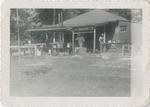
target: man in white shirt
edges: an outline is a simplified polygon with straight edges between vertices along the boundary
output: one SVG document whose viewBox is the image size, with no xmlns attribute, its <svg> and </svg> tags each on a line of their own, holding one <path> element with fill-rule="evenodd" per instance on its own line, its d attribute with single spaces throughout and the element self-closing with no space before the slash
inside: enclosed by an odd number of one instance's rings
<svg viewBox="0 0 150 107">
<path fill-rule="evenodd" d="M 104 48 L 104 35 L 103 32 L 99 38 L 100 46 L 100 53 L 102 53 Z"/>
<path fill-rule="evenodd" d="M 83 47 L 83 43 L 85 42 L 85 38 L 84 40 L 83 36 L 79 35 L 76 39 L 78 41 L 79 47 Z"/>
</svg>

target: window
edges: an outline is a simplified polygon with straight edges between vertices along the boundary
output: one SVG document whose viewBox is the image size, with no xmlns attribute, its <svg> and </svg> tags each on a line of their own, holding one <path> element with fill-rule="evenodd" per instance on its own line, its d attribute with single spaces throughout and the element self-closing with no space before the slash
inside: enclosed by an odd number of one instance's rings
<svg viewBox="0 0 150 107">
<path fill-rule="evenodd" d="M 120 31 L 122 32 L 126 32 L 127 30 L 127 26 L 120 26 Z"/>
</svg>

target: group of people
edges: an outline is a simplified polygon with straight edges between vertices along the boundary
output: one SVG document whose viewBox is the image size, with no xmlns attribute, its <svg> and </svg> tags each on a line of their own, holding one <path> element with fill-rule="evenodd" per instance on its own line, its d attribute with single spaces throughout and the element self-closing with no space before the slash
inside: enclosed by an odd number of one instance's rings
<svg viewBox="0 0 150 107">
<path fill-rule="evenodd" d="M 59 53 L 59 49 L 61 48 L 65 49 L 64 48 L 64 46 L 67 51 L 69 48 L 69 53 L 71 53 L 71 43 L 67 43 L 65 47 L 64 45 L 66 44 L 61 43 L 57 44 L 53 44 L 51 43 L 50 45 L 49 40 L 46 41 L 46 46 L 48 50 L 49 53 L 52 54 Z M 81 34 L 79 34 L 77 38 L 74 40 L 78 41 L 78 46 L 82 48 L 83 46 L 84 48 L 84 44 L 85 40 L 83 35 Z M 99 38 L 100 49 L 100 53 L 102 53 L 104 49 L 104 34 L 102 33 Z M 31 44 L 31 40 L 30 39 L 27 41 L 30 46 Z M 39 47 L 38 47 L 39 50 L 43 49 Z M 58 46 L 60 45 L 63 46 L 63 47 Z"/>
<path fill-rule="evenodd" d="M 104 49 L 104 34 L 102 33 L 99 38 L 100 48 L 100 53 L 102 53 Z M 78 42 L 79 47 L 83 47 L 83 45 L 85 41 L 84 37 L 81 35 L 79 35 L 76 39 Z"/>
</svg>

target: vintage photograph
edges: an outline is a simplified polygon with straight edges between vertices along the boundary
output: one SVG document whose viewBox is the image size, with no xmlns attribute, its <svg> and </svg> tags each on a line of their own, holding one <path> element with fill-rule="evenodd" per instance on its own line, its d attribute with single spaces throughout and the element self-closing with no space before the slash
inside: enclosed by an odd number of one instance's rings
<svg viewBox="0 0 150 107">
<path fill-rule="evenodd" d="M 142 35 L 142 9 L 89 9 L 91 8 L 83 9 L 77 8 L 73 9 L 59 8 L 12 8 L 10 10 L 10 96 L 32 96 L 36 97 L 40 96 L 47 97 L 131 97 L 131 68 L 132 48 L 136 49 L 132 44 L 132 40 L 131 33 L 135 30 L 137 38 Z"/>
</svg>

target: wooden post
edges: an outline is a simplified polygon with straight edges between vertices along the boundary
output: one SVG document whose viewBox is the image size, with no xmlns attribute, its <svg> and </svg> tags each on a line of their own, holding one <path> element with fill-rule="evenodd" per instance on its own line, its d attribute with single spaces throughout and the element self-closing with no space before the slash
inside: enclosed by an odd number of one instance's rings
<svg viewBox="0 0 150 107">
<path fill-rule="evenodd" d="M 106 43 L 106 25 L 104 25 L 104 43 Z"/>
<path fill-rule="evenodd" d="M 32 45 L 32 32 L 30 35 L 30 40 Z"/>
<path fill-rule="evenodd" d="M 60 27 L 61 25 L 61 16 L 59 12 L 58 17 L 58 21 Z M 60 30 L 59 32 L 59 43 L 61 40 L 61 34 L 62 34 Z"/>
<path fill-rule="evenodd" d="M 59 12 L 58 17 L 58 21 L 60 27 L 61 24 L 61 17 Z"/>
<path fill-rule="evenodd" d="M 57 10 L 53 9 L 53 25 L 55 25 L 55 19 L 56 11 Z"/>
<path fill-rule="evenodd" d="M 96 45 L 96 28 L 94 28 L 94 32 L 93 45 L 93 53 L 95 53 Z"/>
<path fill-rule="evenodd" d="M 122 48 L 122 54 L 124 57 L 125 53 L 125 45 L 123 43 Z"/>
<path fill-rule="evenodd" d="M 53 9 L 53 25 L 55 25 L 55 21 L 56 11 L 57 10 Z M 53 33 L 53 43 L 55 43 L 55 30 Z"/>
<path fill-rule="evenodd" d="M 46 42 L 48 39 L 47 30 L 46 33 Z"/>
<path fill-rule="evenodd" d="M 37 55 L 37 46 L 35 44 L 34 48 L 35 54 L 35 58 Z"/>
<path fill-rule="evenodd" d="M 62 33 L 63 32 L 59 31 L 59 42 L 62 41 Z"/>
<path fill-rule="evenodd" d="M 74 53 L 74 31 L 72 31 L 72 53 Z"/>
<path fill-rule="evenodd" d="M 62 43 L 64 43 L 64 32 L 62 32 Z"/>
<path fill-rule="evenodd" d="M 61 25 L 63 26 L 63 12 L 61 12 L 61 17 L 60 15 L 61 19 L 60 17 L 61 21 Z"/>
<path fill-rule="evenodd" d="M 53 32 L 53 45 L 55 42 L 55 32 Z"/>
</svg>

